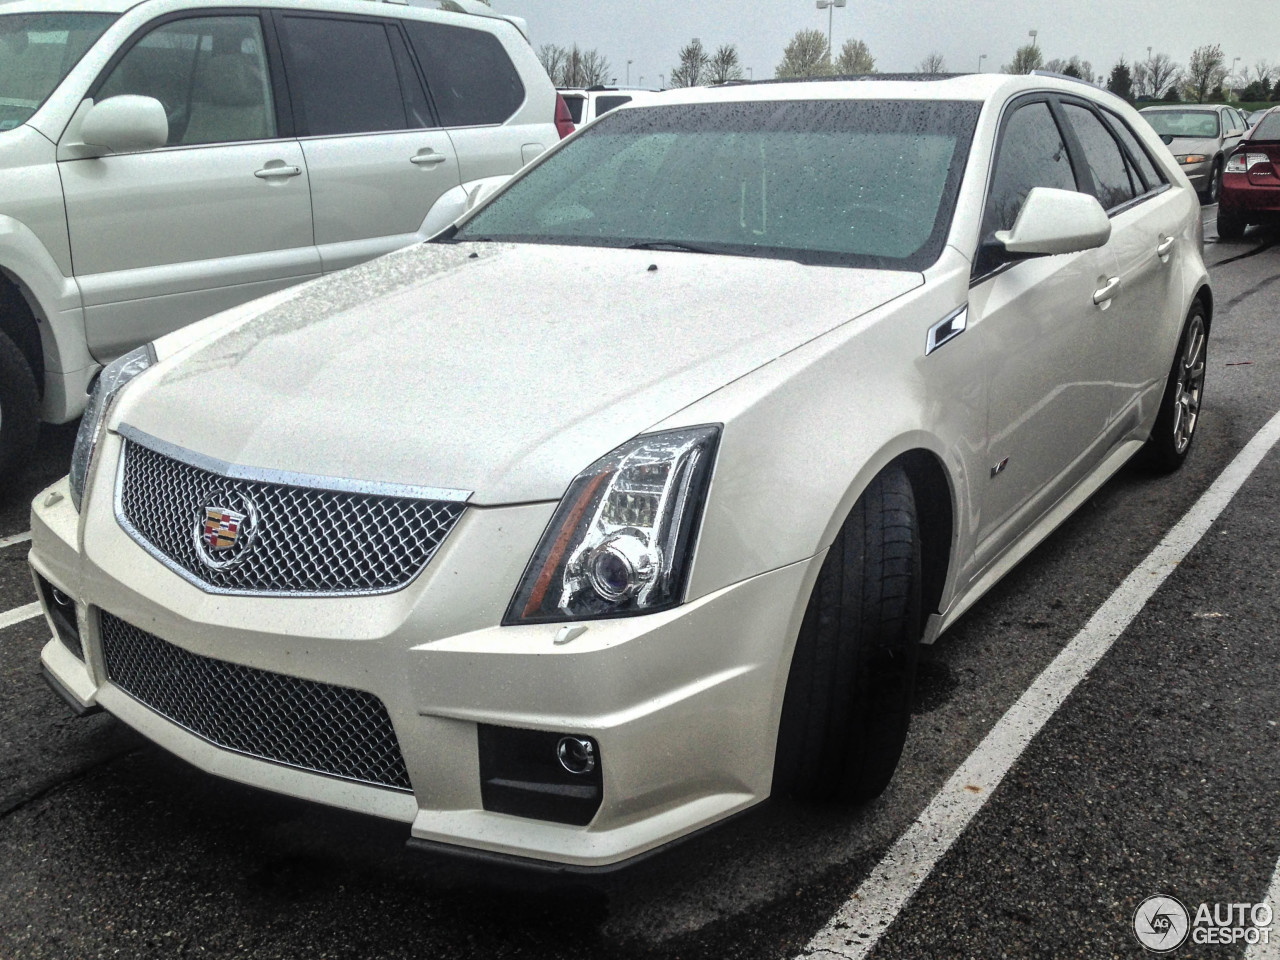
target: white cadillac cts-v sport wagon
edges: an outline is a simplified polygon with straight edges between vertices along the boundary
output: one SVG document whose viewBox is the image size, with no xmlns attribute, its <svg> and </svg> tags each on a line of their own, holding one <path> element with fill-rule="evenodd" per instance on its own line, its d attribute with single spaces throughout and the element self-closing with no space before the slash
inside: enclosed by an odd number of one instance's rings
<svg viewBox="0 0 1280 960">
<path fill-rule="evenodd" d="M 436 240 L 213 317 L 120 358 L 99 379 L 68 477 L 34 502 L 32 564 L 53 635 L 41 656 L 48 679 L 79 710 L 100 707 L 199 768 L 249 784 L 407 823 L 413 842 L 576 869 L 613 867 L 776 795 L 861 801 L 885 789 L 905 741 L 918 643 L 930 642 L 1135 453 L 1167 471 L 1185 459 L 1198 421 L 1212 308 L 1196 194 L 1145 122 L 1122 101 L 1066 78 L 986 76 L 740 85 L 668 96 L 662 103 L 619 109 L 551 151 Z"/>
</svg>

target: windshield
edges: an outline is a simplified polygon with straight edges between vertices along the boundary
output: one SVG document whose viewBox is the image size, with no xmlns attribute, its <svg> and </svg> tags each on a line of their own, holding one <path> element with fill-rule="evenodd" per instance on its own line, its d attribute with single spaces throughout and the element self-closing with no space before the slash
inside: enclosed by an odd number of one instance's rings
<svg viewBox="0 0 1280 960">
<path fill-rule="evenodd" d="M 29 119 L 116 18 L 111 14 L 42 13 L 0 15 L 0 131 L 13 129 Z"/>
<path fill-rule="evenodd" d="M 813 263 L 919 270 L 936 260 L 945 241 L 980 106 L 979 102 L 859 101 L 727 102 L 633 108 L 609 113 L 517 181 L 467 222 L 453 238 L 459 241 L 482 239 L 611 247 L 656 246 L 726 254 L 792 259 Z"/>
<path fill-rule="evenodd" d="M 1158 135 L 1165 136 L 1192 138 L 1216 138 L 1219 134 L 1219 123 L 1218 114 L 1213 111 L 1151 111 L 1142 113 Z"/>
</svg>

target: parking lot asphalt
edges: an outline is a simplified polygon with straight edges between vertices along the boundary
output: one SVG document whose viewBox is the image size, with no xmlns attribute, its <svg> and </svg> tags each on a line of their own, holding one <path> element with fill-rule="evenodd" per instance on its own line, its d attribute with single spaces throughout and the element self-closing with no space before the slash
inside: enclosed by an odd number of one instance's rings
<svg viewBox="0 0 1280 960">
<path fill-rule="evenodd" d="M 1183 471 L 1160 479 L 1128 466 L 925 654 L 910 739 L 897 777 L 883 797 L 857 811 L 772 804 L 606 884 L 572 887 L 468 872 L 405 850 L 406 828 L 265 794 L 199 773 L 102 714 L 77 721 L 41 682 L 36 665 L 46 626 L 34 618 L 0 631 L 0 958 L 180 957 L 363 958 L 791 957 L 800 954 L 1001 716 L 1280 407 L 1280 233 L 1252 230 L 1241 243 L 1208 245 L 1216 299 L 1206 400 L 1196 446 Z M 1083 683 L 1072 693 L 882 937 L 873 957 L 1140 956 L 1131 918 L 1140 900 L 1161 892 L 1191 903 L 1260 901 L 1280 857 L 1280 597 L 1275 566 L 1280 455 L 1273 451 Z M 45 430 L 39 456 L 20 485 L 0 498 L 0 541 L 25 531 L 28 500 L 66 469 L 75 427 Z M 34 600 L 22 542 L 0 549 L 0 616 Z M 1245 948 L 1187 945 L 1176 956 L 1241 957 Z"/>
</svg>

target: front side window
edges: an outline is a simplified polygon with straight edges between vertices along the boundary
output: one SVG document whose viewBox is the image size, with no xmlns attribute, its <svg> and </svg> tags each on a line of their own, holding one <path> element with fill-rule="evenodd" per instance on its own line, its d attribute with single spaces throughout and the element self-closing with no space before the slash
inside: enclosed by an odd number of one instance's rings
<svg viewBox="0 0 1280 960">
<path fill-rule="evenodd" d="M 273 95 L 259 18 L 229 16 L 196 18 L 166 23 L 147 34 L 127 52 L 97 90 L 96 102 L 120 95 L 140 95 L 154 98 L 164 106 L 169 122 L 169 145 L 194 145 L 252 141 L 274 138 L 277 134 Z"/>
<path fill-rule="evenodd" d="M 1221 129 L 1217 112 L 1210 110 L 1171 111 L 1145 111 L 1141 114 L 1151 125 L 1157 134 L 1163 137 L 1182 138 L 1217 138 Z"/>
<path fill-rule="evenodd" d="M 458 231 L 456 240 L 485 239 L 611 247 L 666 246 L 697 251 L 887 269 L 919 270 L 936 260 L 946 239 L 980 104 L 968 102 L 778 101 L 653 106 L 609 113 L 526 174 Z"/>
<path fill-rule="evenodd" d="M 1131 182 L 1128 169 L 1119 145 L 1096 115 L 1084 106 L 1068 103 L 1063 105 L 1063 109 L 1084 151 L 1084 158 L 1093 175 L 1094 189 L 1091 191 L 1105 209 L 1110 210 L 1135 198 L 1136 192 Z"/>
<path fill-rule="evenodd" d="M 298 104 L 304 134 L 312 136 L 332 136 L 409 129 L 404 92 L 385 24 L 377 21 L 339 20 L 316 17 L 288 16 L 284 18 L 291 94 Z"/>
<path fill-rule="evenodd" d="M 1077 185 L 1066 145 L 1048 104 L 1044 102 L 1034 102 L 1017 108 L 1006 123 L 996 156 L 995 169 L 984 215 L 982 236 L 987 239 L 993 232 L 1012 228 L 1027 196 L 1033 188 L 1042 187 L 1076 191 Z"/>
<path fill-rule="evenodd" d="M 0 14 L 0 132 L 13 129 L 26 122 L 42 105 L 88 50 L 116 19 L 115 15 L 82 13 Z"/>
<path fill-rule="evenodd" d="M 487 31 L 405 19 L 403 24 L 424 71 L 428 87 L 443 125 L 451 127 L 501 124 L 515 114 L 525 100 L 525 90 L 519 74 L 499 39 Z"/>
</svg>

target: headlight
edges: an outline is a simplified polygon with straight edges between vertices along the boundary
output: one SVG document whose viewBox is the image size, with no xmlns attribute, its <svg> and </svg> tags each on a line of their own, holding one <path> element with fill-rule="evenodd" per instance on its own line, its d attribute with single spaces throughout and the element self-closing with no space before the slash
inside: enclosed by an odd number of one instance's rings
<svg viewBox="0 0 1280 960">
<path fill-rule="evenodd" d="M 101 426 L 116 395 L 128 382 L 151 366 L 155 361 L 154 349 L 148 344 L 120 357 L 103 369 L 91 393 L 78 431 L 70 469 L 70 493 L 76 509 L 80 509 L 85 485 Z"/>
<path fill-rule="evenodd" d="M 637 437 L 597 462 L 575 479 L 549 525 L 504 619 L 504 625 L 606 618 L 654 612 L 680 604 L 720 431 L 719 426 L 704 426 Z"/>
</svg>

